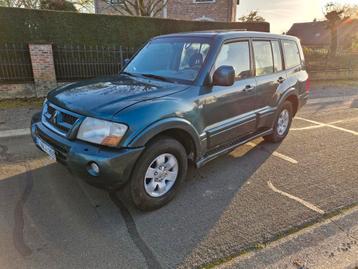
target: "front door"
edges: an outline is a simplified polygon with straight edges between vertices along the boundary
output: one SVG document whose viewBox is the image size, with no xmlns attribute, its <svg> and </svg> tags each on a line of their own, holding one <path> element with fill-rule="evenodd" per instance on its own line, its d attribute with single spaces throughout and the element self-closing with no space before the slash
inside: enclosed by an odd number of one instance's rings
<svg viewBox="0 0 358 269">
<path fill-rule="evenodd" d="M 236 80 L 232 86 L 214 86 L 200 97 L 200 102 L 203 106 L 203 116 L 206 135 L 208 140 L 207 145 L 208 149 L 227 143 L 241 136 L 244 136 L 255 131 L 256 123 L 256 116 L 254 112 L 257 105 L 255 100 L 256 92 L 256 80 L 252 77 L 250 55 L 250 45 L 248 40 L 239 41 L 227 43 L 223 45 L 214 66 L 215 70 L 219 67 L 223 65 L 233 66 L 235 70 Z"/>
</svg>

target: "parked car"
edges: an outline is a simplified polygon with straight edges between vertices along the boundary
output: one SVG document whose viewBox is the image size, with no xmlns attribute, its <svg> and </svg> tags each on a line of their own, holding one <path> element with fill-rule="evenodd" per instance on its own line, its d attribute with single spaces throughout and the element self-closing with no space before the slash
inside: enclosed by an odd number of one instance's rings
<svg viewBox="0 0 358 269">
<path fill-rule="evenodd" d="M 199 168 L 218 156 L 229 152 L 236 147 L 258 137 L 274 142 L 282 141 L 288 133 L 292 119 L 300 107 L 306 103 L 309 91 L 309 81 L 299 40 L 295 37 L 265 33 L 240 31 L 208 31 L 165 35 L 153 38 L 129 61 L 118 76 L 78 82 L 57 88 L 48 94 L 41 113 L 33 116 L 31 129 L 34 143 L 52 158 L 65 165 L 74 173 L 79 175 L 92 184 L 112 189 L 128 184 L 134 204 L 142 210 L 150 210 L 161 207 L 173 198 L 186 176 L 189 159 Z"/>
</svg>

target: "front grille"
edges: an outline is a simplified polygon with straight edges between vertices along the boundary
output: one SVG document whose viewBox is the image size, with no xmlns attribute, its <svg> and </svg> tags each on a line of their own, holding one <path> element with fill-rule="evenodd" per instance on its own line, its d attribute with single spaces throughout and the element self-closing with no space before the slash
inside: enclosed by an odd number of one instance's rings
<svg viewBox="0 0 358 269">
<path fill-rule="evenodd" d="M 56 132 L 64 136 L 66 136 L 70 131 L 75 123 L 79 120 L 80 116 L 77 115 L 71 112 L 65 110 L 54 105 L 50 103 L 46 103 L 43 108 L 42 117 L 42 121 L 44 125 Z"/>
<path fill-rule="evenodd" d="M 56 111 L 54 107 L 48 105 L 47 108 L 47 112 L 51 114 L 51 116 L 54 112 L 55 114 L 55 110 Z"/>
<path fill-rule="evenodd" d="M 62 117 L 63 121 L 72 125 L 75 123 L 78 118 L 69 114 L 62 114 Z"/>
</svg>

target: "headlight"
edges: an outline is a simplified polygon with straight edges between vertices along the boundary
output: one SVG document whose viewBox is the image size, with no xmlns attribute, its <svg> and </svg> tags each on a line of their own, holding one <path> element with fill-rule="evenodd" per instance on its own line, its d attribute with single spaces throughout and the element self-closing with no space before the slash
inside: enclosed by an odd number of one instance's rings
<svg viewBox="0 0 358 269">
<path fill-rule="evenodd" d="M 114 147 L 118 145 L 128 128 L 126 125 L 87 117 L 82 123 L 79 129 L 77 136 L 78 139 L 97 144 L 105 145 Z"/>
</svg>

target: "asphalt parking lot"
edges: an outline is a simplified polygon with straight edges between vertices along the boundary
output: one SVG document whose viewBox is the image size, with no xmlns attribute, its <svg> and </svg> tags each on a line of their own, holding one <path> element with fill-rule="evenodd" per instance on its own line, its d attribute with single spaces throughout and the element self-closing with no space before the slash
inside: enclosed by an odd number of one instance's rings
<svg viewBox="0 0 358 269">
<path fill-rule="evenodd" d="M 28 135 L 11 136 L 2 134 L 10 134 L 8 130 L 26 128 L 26 120 L 19 120 L 15 127 L 13 120 L 21 110 L 15 110 L 2 116 L 0 130 L 0 259 L 2 268 L 189 268 L 206 266 L 239 254 L 320 220 L 326 215 L 357 204 L 358 200 L 358 84 L 342 87 L 313 86 L 310 102 L 297 114 L 287 138 L 280 144 L 270 144 L 258 139 L 236 149 L 229 154 L 212 161 L 198 171 L 191 167 L 186 181 L 177 197 L 168 205 L 156 211 L 145 213 L 136 210 L 130 202 L 125 191 L 110 193 L 90 186 L 73 176 L 62 166 L 49 160 L 43 153 L 36 149 Z"/>
</svg>

